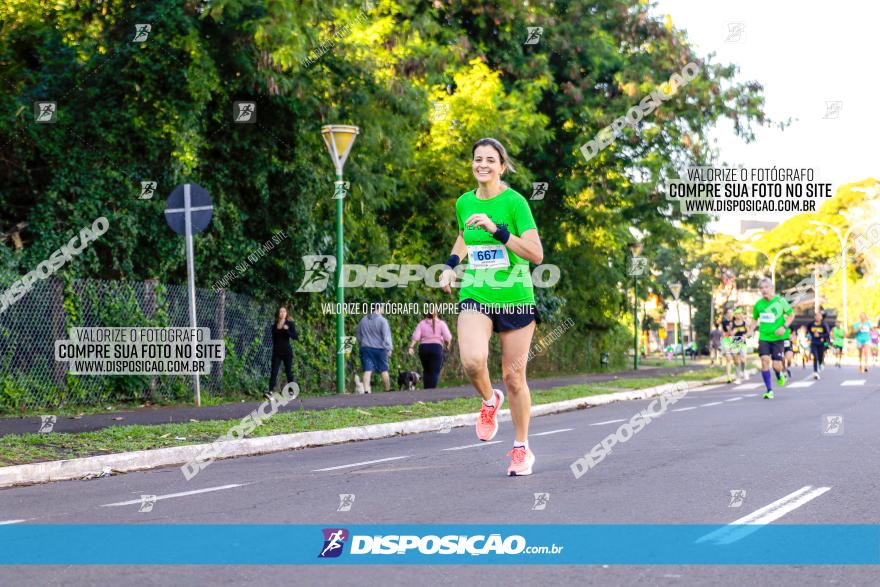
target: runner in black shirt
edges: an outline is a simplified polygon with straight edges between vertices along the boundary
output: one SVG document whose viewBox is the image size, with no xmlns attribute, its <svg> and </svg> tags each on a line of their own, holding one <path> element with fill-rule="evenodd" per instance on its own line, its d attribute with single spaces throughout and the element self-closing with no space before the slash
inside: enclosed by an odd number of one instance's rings
<svg viewBox="0 0 880 587">
<path fill-rule="evenodd" d="M 814 313 L 814 322 L 809 325 L 808 330 L 808 336 L 810 339 L 810 350 L 813 357 L 813 378 L 817 380 L 820 378 L 819 372 L 824 366 L 824 352 L 830 341 L 831 331 L 825 321 L 822 313 Z"/>
<path fill-rule="evenodd" d="M 275 320 L 271 326 L 271 332 L 273 348 L 272 352 L 269 390 L 265 395 L 267 399 L 271 397 L 276 385 L 280 362 L 284 363 L 288 383 L 293 382 L 292 363 L 293 355 L 290 340 L 298 340 L 298 333 L 292 321 L 287 320 L 287 311 L 284 306 L 280 306 L 277 311 Z"/>
<path fill-rule="evenodd" d="M 745 320 L 742 308 L 736 308 L 733 314 L 734 318 L 730 321 L 729 330 L 731 334 L 731 352 L 735 367 L 736 376 L 735 383 L 739 384 L 742 380 L 747 379 L 746 366 L 746 339 L 749 329 L 747 321 Z"/>
</svg>

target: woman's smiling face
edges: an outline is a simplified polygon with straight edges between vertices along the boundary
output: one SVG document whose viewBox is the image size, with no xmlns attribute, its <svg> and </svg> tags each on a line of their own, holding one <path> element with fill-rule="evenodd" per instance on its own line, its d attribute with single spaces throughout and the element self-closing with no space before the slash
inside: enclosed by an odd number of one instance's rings
<svg viewBox="0 0 880 587">
<path fill-rule="evenodd" d="M 480 184 L 492 184 L 499 180 L 504 170 L 504 166 L 501 162 L 500 155 L 496 149 L 489 145 L 482 145 L 477 147 L 474 152 L 472 164 L 472 169 L 474 176 Z"/>
</svg>

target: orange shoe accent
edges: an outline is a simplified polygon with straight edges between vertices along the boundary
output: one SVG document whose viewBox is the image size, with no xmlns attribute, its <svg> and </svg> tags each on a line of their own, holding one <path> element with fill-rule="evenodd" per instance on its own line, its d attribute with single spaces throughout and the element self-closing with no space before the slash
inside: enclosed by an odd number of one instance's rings
<svg viewBox="0 0 880 587">
<path fill-rule="evenodd" d="M 498 429 L 496 414 L 503 403 L 504 395 L 500 390 L 494 389 L 495 401 L 495 405 L 491 407 L 487 407 L 483 402 L 476 424 L 476 433 L 478 438 L 482 441 L 488 441 L 493 439 L 497 433 Z"/>
<path fill-rule="evenodd" d="M 533 465 L 535 461 L 535 457 L 531 450 L 521 447 L 514 447 L 507 455 L 512 457 L 511 463 L 507 471 L 509 476 L 514 476 L 531 475 Z"/>
</svg>

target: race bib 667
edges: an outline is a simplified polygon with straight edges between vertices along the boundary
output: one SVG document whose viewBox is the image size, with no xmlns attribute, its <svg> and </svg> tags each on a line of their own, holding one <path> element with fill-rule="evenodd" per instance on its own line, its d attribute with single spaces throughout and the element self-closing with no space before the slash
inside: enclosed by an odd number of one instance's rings
<svg viewBox="0 0 880 587">
<path fill-rule="evenodd" d="M 505 246 L 500 245 L 470 245 L 467 247 L 468 251 L 469 266 L 477 269 L 498 268 L 506 268 L 510 266 L 509 260 Z"/>
</svg>

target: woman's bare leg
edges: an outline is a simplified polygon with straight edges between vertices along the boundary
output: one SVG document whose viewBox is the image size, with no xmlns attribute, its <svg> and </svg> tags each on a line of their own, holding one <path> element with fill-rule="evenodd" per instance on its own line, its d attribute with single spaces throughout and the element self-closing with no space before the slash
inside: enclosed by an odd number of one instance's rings
<svg viewBox="0 0 880 587">
<path fill-rule="evenodd" d="M 516 330 L 504 332 L 500 334 L 502 349 L 502 375 L 507 393 L 511 416 L 515 430 L 515 441 L 524 443 L 527 439 L 530 417 L 531 404 L 530 393 L 526 376 L 527 358 L 533 335 L 537 324 L 533 322 L 526 326 Z"/>
<path fill-rule="evenodd" d="M 492 320 L 480 312 L 465 310 L 458 315 L 458 339 L 459 351 L 462 367 L 476 389 L 485 401 L 490 401 L 493 397 L 493 391 L 488 366 L 489 341 L 492 334 Z"/>
</svg>

